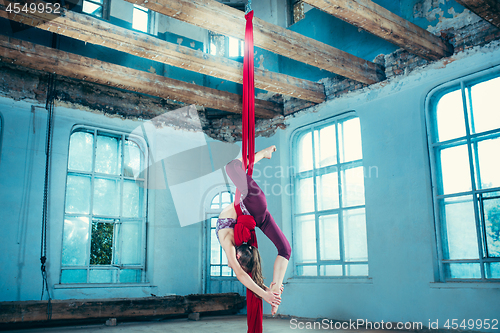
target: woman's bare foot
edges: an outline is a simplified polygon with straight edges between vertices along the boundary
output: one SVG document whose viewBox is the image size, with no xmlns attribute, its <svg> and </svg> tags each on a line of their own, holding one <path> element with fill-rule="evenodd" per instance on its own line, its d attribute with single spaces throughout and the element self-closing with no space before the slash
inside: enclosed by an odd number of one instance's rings
<svg viewBox="0 0 500 333">
<path fill-rule="evenodd" d="M 274 145 L 263 150 L 263 154 L 264 158 L 271 159 L 272 157 L 272 153 L 276 151 L 276 146 Z"/>
</svg>

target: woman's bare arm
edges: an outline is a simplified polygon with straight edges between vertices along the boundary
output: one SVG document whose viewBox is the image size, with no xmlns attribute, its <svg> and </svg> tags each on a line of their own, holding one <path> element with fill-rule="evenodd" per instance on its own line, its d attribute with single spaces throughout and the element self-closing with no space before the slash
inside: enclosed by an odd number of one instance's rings
<svg viewBox="0 0 500 333">
<path fill-rule="evenodd" d="M 242 284 L 267 302 L 272 305 L 279 305 L 281 300 L 280 296 L 276 293 L 272 292 L 270 289 L 264 290 L 255 283 L 251 278 L 241 267 L 239 263 L 236 258 L 236 250 L 234 245 L 229 234 L 222 232 L 223 236 L 219 231 L 219 235 L 221 242 L 221 244 L 225 252 L 228 259 L 228 264 L 233 270 L 237 278 Z M 222 231 L 227 231 L 223 229 Z"/>
</svg>

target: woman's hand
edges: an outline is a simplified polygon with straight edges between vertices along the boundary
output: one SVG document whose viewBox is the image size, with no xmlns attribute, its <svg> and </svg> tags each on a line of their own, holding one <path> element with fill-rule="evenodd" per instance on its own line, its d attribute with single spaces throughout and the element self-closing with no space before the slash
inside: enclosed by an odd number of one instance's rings
<svg viewBox="0 0 500 333">
<path fill-rule="evenodd" d="M 281 303 L 281 298 L 279 294 L 277 293 L 272 292 L 269 288 L 265 293 L 263 299 L 268 303 L 272 305 L 277 306 Z"/>
</svg>

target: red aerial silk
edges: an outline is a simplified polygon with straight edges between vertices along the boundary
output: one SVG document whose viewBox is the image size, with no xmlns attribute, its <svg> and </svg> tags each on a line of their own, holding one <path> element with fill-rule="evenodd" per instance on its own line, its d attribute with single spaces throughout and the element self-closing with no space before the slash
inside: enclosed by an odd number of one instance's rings
<svg viewBox="0 0 500 333">
<path fill-rule="evenodd" d="M 245 15 L 246 22 L 244 56 L 243 71 L 243 98 L 242 121 L 242 146 L 243 168 L 248 171 L 247 173 L 252 177 L 253 172 L 255 149 L 255 99 L 254 76 L 254 60 L 253 55 L 254 51 L 253 42 L 253 28 L 252 23 L 253 15 L 253 11 L 251 11 Z"/>
<path fill-rule="evenodd" d="M 234 228 L 234 237 L 236 246 L 242 245 L 244 243 L 248 243 L 249 245 L 257 247 L 257 241 L 255 231 L 256 223 L 254 218 L 250 215 L 243 215 L 243 214 L 239 205 L 234 205 L 237 213 L 237 223 Z M 248 329 L 247 333 L 263 333 L 263 328 L 262 322 L 263 320 L 263 304 L 261 299 L 254 294 L 251 290 L 247 288 L 246 296 L 247 304 L 247 323 Z"/>
<path fill-rule="evenodd" d="M 245 15 L 246 21 L 243 72 L 243 98 L 242 121 L 242 148 L 243 168 L 251 177 L 253 172 L 255 149 L 255 100 L 254 77 L 254 67 L 253 26 L 252 22 L 253 16 L 253 10 Z M 235 206 L 238 216 L 235 228 L 235 244 L 238 246 L 245 242 L 252 246 L 257 247 L 257 241 L 255 233 L 255 219 L 251 216 L 243 215 L 239 206 L 240 196 L 240 192 L 236 190 Z M 247 333 L 263 333 L 263 328 L 262 324 L 263 318 L 263 301 L 247 288 L 247 323 L 248 329 Z"/>
</svg>

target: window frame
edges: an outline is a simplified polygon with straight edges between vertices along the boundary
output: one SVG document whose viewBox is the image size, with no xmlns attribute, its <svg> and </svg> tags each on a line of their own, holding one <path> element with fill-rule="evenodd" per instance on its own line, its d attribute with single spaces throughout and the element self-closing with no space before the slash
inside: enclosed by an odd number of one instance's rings
<svg viewBox="0 0 500 333">
<path fill-rule="evenodd" d="M 356 167 L 362 166 L 364 171 L 363 159 L 339 163 L 339 148 L 338 133 L 336 130 L 336 139 L 337 163 L 326 167 L 316 167 L 315 164 L 314 142 L 312 147 L 313 153 L 313 169 L 308 171 L 301 171 L 306 173 L 310 173 L 313 180 L 314 202 L 314 211 L 303 213 L 296 213 L 296 207 L 295 188 L 297 179 L 296 175 L 301 172 L 295 171 L 298 164 L 296 156 L 298 138 L 310 132 L 313 137 L 314 131 L 323 128 L 359 117 L 354 110 L 349 110 L 328 118 L 296 128 L 292 133 L 290 138 L 290 161 L 292 168 L 292 172 L 290 172 L 290 184 L 292 184 L 293 191 L 291 197 L 292 213 L 291 230 L 292 228 L 293 260 L 293 277 L 300 279 L 318 279 L 351 280 L 370 279 L 368 253 L 368 245 L 367 248 L 367 261 L 345 261 L 345 255 L 343 225 L 344 211 L 359 209 L 364 209 L 365 221 L 365 229 L 367 225 L 366 220 L 366 201 L 361 205 L 342 207 L 342 194 L 339 193 L 339 208 L 319 210 L 317 206 L 317 189 L 315 177 L 319 175 L 326 174 L 328 172 L 318 172 L 317 169 L 327 169 L 336 168 L 340 178 L 341 171 L 352 168 L 353 164 Z M 297 216 L 306 216 L 308 215 L 314 215 L 315 220 L 316 242 L 316 258 L 315 263 L 306 264 L 302 263 L 297 263 L 295 252 L 298 248 L 297 244 L 296 225 L 296 220 Z M 339 227 L 339 242 L 340 260 L 321 260 L 320 253 L 319 220 L 321 216 L 325 216 L 337 212 Z M 338 264 L 342 265 L 342 275 L 320 275 L 320 270 L 322 265 L 331 265 Z M 368 275 L 347 275 L 346 266 L 351 264 L 358 265 L 368 265 Z M 299 275 L 297 271 L 298 266 L 317 266 L 317 275 L 313 276 L 307 275 Z M 368 242 L 368 234 L 366 240 L 366 245 Z M 363 181 L 363 191 L 365 186 Z M 337 184 L 340 188 L 341 183 Z"/>
<path fill-rule="evenodd" d="M 121 164 L 122 172 L 124 167 L 123 158 L 125 140 L 130 139 L 137 145 L 144 155 L 143 165 L 146 166 L 149 160 L 149 150 L 146 141 L 139 136 L 124 131 L 116 130 L 89 125 L 75 125 L 71 130 L 68 139 L 68 144 L 66 170 L 64 185 L 63 221 L 68 217 L 83 216 L 87 216 L 89 221 L 88 234 L 89 238 L 87 252 L 86 265 L 78 266 L 64 266 L 63 261 L 64 231 L 64 221 L 62 226 L 61 243 L 61 252 L 59 274 L 58 281 L 60 286 L 65 286 L 70 287 L 74 285 L 83 286 L 112 286 L 116 287 L 133 286 L 144 284 L 148 282 L 147 275 L 147 241 L 148 207 L 149 197 L 148 184 L 149 174 L 146 167 L 144 170 L 144 178 L 139 179 L 144 182 L 142 202 L 143 217 L 122 217 L 119 211 L 119 217 L 109 216 L 94 215 L 92 211 L 92 207 L 94 183 L 95 176 L 99 177 L 119 179 L 121 192 L 119 198 L 121 208 L 123 205 L 123 185 L 125 179 L 133 179 L 135 182 L 135 177 L 126 177 L 123 173 L 120 175 L 109 175 L 95 172 L 96 138 L 99 132 L 107 135 L 120 137 L 122 157 L 120 156 L 122 162 Z M 117 265 L 112 262 L 104 267 L 100 267 L 91 264 L 92 231 L 93 219 L 100 223 L 107 219 L 114 219 L 113 226 L 113 250 L 112 255 L 115 254 L 114 248 L 117 225 L 122 224 L 124 220 L 142 220 L 141 233 L 141 264 L 137 265 Z M 66 213 L 67 187 L 67 182 L 69 174 L 83 174 L 90 175 L 91 179 L 90 190 L 90 205 L 88 214 L 74 213 Z M 92 150 L 93 161 L 92 162 L 92 170 L 87 172 L 69 169 L 70 144 L 72 135 L 80 131 L 92 133 L 94 138 Z M 141 271 L 141 277 L 139 282 L 90 282 L 90 272 L 92 269 L 103 270 L 120 270 L 128 267 L 132 267 Z M 82 270 L 87 269 L 87 275 L 86 282 L 69 282 L 65 283 L 61 281 L 63 270 Z"/>
<path fill-rule="evenodd" d="M 82 0 L 81 14 L 82 13 L 88 15 L 106 20 L 109 20 L 110 12 L 110 1 L 112 0 L 101 0 L 104 2 L 100 3 L 98 1 L 92 0 Z M 102 7 L 102 16 L 97 16 L 83 11 L 83 7 L 85 2 L 88 2 Z"/>
<path fill-rule="evenodd" d="M 477 152 L 477 144 L 482 141 L 500 137 L 500 128 L 472 134 L 470 127 L 471 122 L 469 113 L 472 101 L 468 88 L 495 78 L 500 78 L 500 65 L 495 67 L 454 79 L 439 85 L 428 92 L 425 102 L 425 117 L 427 145 L 429 160 L 429 167 L 431 182 L 433 213 L 433 226 L 435 233 L 434 243 L 435 253 L 434 265 L 435 269 L 435 282 L 450 283 L 458 282 L 479 283 L 500 283 L 500 278 L 486 278 L 485 263 L 492 262 L 500 262 L 500 258 L 486 258 L 483 251 L 487 245 L 483 237 L 484 227 L 484 216 L 483 206 L 478 202 L 483 199 L 483 194 L 499 192 L 500 186 L 482 189 L 478 188 L 477 180 L 477 173 L 479 168 Z M 474 212 L 474 218 L 476 233 L 476 241 L 478 248 L 478 259 L 445 259 L 442 229 L 445 225 L 441 218 L 442 214 L 440 200 L 462 197 L 471 195 Z M 442 185 L 442 171 L 439 156 L 439 152 L 445 149 L 461 146 L 465 146 L 467 151 L 471 182 L 471 190 L 447 194 L 439 192 Z M 447 94 L 458 90 L 461 94 L 462 104 L 462 110 L 464 114 L 465 136 L 449 139 L 442 141 L 437 140 L 438 135 L 437 120 L 437 107 L 439 100 Z M 445 265 L 451 263 L 476 263 L 480 265 L 481 278 L 448 278 L 446 272 Z"/>
<path fill-rule="evenodd" d="M 1 156 L 3 143 L 3 139 L 4 123 L 4 119 L 2 113 L 0 113 L 0 164 L 2 159 Z"/>
<path fill-rule="evenodd" d="M 210 31 L 208 31 L 208 53 L 214 56 L 218 56 L 236 60 L 240 60 L 244 58 L 244 40 Z M 216 50 L 215 54 L 212 54 L 212 43 L 212 39 L 216 37 L 224 37 L 224 52 L 220 52 L 220 50 Z M 229 43 L 231 38 L 238 42 L 238 56 L 230 56 L 229 53 L 230 52 L 229 47 Z"/>
<path fill-rule="evenodd" d="M 206 220 L 205 224 L 206 228 L 205 234 L 206 241 L 211 240 L 211 231 L 216 228 L 211 226 L 211 219 L 218 217 L 224 208 L 222 200 L 222 194 L 229 192 L 230 194 L 230 203 L 234 202 L 234 198 L 236 189 L 231 185 L 226 186 L 219 186 L 213 189 L 207 195 L 205 202 L 205 208 L 204 206 Z M 212 266 L 226 267 L 229 265 L 222 263 L 225 256 L 225 253 L 219 242 L 220 252 L 220 264 L 212 264 L 210 258 L 211 260 L 211 242 L 207 242 L 207 249 L 209 249 L 206 254 L 206 271 L 208 275 L 208 279 L 215 278 L 236 278 L 232 269 L 230 275 L 222 275 L 222 267 L 220 270 L 220 275 L 211 275 L 211 270 Z M 216 196 L 219 196 L 219 208 L 211 208 L 212 202 Z"/>
<path fill-rule="evenodd" d="M 151 28 L 152 15 L 153 11 L 152 11 L 148 8 L 141 5 L 133 4 L 132 11 L 132 29 L 136 31 L 138 31 L 142 33 L 150 34 Z M 147 15 L 147 24 L 146 31 L 141 30 L 136 28 L 133 28 L 134 22 L 134 14 L 135 10 L 138 10 L 146 13 Z"/>
</svg>

